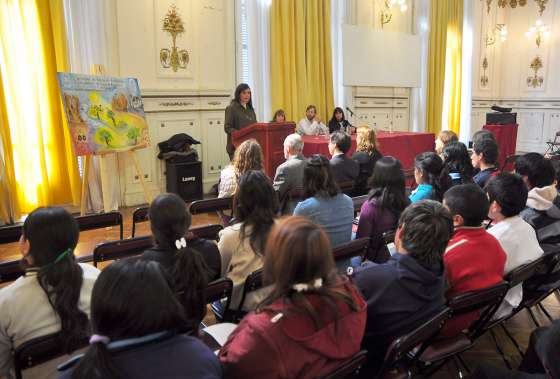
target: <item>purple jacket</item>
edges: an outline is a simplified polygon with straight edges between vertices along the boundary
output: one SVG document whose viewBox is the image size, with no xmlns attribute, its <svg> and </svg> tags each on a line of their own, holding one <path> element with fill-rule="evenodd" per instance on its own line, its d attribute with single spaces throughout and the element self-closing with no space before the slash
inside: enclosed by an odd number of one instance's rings
<svg viewBox="0 0 560 379">
<path fill-rule="evenodd" d="M 395 229 L 398 221 L 398 216 L 389 210 L 381 211 L 377 203 L 377 199 L 373 198 L 362 205 L 356 238 L 370 237 L 370 243 L 366 254 L 366 258 L 377 263 L 384 263 L 391 257 L 383 239 L 383 233 Z"/>
</svg>

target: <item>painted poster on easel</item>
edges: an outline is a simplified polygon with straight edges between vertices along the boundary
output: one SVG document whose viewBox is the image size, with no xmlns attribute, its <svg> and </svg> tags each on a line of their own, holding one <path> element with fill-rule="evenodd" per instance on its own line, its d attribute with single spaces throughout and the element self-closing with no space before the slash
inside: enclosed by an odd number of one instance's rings
<svg viewBox="0 0 560 379">
<path fill-rule="evenodd" d="M 66 73 L 58 73 L 58 77 L 62 98 L 75 153 L 79 156 L 126 151 L 149 146 L 149 129 L 145 117 L 141 95 L 137 79 Z"/>
</svg>

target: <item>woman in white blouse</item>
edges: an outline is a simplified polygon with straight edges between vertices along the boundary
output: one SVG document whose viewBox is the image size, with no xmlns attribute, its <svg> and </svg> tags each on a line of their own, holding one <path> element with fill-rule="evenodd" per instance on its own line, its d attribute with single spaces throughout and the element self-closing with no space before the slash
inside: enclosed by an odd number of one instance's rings
<svg viewBox="0 0 560 379">
<path fill-rule="evenodd" d="M 219 188 L 218 198 L 232 196 L 236 192 L 238 180 L 246 171 L 253 170 L 263 171 L 263 155 L 261 147 L 257 141 L 251 138 L 250 140 L 244 141 L 235 151 L 232 163 L 222 170 L 220 177 Z"/>
</svg>

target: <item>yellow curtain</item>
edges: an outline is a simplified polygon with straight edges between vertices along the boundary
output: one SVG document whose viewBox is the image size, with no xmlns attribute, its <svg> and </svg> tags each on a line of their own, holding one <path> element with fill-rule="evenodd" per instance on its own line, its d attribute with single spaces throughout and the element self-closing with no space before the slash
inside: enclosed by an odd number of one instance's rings
<svg viewBox="0 0 560 379">
<path fill-rule="evenodd" d="M 428 132 L 439 133 L 442 129 L 450 129 L 458 134 L 460 126 L 461 82 L 462 64 L 462 35 L 463 13 L 463 0 L 432 0 L 430 14 L 430 29 L 428 59 L 428 78 L 426 123 Z"/>
<path fill-rule="evenodd" d="M 29 212 L 38 206 L 56 204 L 78 204 L 80 197 L 80 179 L 77 167 L 77 160 L 73 153 L 69 134 L 65 122 L 56 75 L 56 71 L 68 71 L 63 5 L 62 0 L 0 0 L 0 108 L 6 116 L 0 125 L 9 191 L 13 197 L 15 218 Z"/>
<path fill-rule="evenodd" d="M 289 120 L 298 120 L 304 116 L 307 105 L 312 104 L 316 106 L 318 114 L 323 122 L 327 122 L 330 117 L 334 107 L 331 50 L 330 23 L 330 0 L 273 0 L 271 5 L 270 18 L 270 59 L 271 93 L 273 111 L 280 108 L 284 109 Z"/>
</svg>

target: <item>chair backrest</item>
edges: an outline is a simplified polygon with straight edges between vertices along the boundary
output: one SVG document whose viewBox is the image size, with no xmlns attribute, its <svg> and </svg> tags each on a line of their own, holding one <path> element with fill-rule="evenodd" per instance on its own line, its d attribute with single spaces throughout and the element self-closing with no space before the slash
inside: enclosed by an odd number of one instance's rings
<svg viewBox="0 0 560 379">
<path fill-rule="evenodd" d="M 0 263 L 0 283 L 5 283 L 13 281 L 24 274 L 25 272 L 22 266 L 20 260 L 11 260 L 13 261 L 8 261 Z"/>
<path fill-rule="evenodd" d="M 229 309 L 231 299 L 233 290 L 233 283 L 231 279 L 227 278 L 220 278 L 208 284 L 205 293 L 206 299 L 206 303 L 209 304 L 226 299 L 225 305 L 223 310 L 223 314 L 226 314 Z"/>
<path fill-rule="evenodd" d="M 64 349 L 65 344 L 60 333 L 52 334 L 36 338 L 28 341 L 16 348 L 13 355 L 16 378 L 21 379 L 23 371 L 65 355 L 68 353 Z M 88 339 L 86 338 L 78 342 L 73 348 L 74 351 L 88 346 Z"/>
<path fill-rule="evenodd" d="M 446 307 L 435 315 L 412 331 L 394 340 L 389 347 L 386 353 L 383 366 L 378 376 L 380 378 L 382 377 L 404 359 L 410 360 L 409 364 L 412 364 L 424 351 L 429 344 L 436 338 L 446 322 L 449 318 L 451 313 L 451 309 Z"/>
<path fill-rule="evenodd" d="M 148 215 L 149 206 L 144 206 L 143 207 L 139 207 L 134 210 L 132 217 L 132 227 L 131 238 L 135 237 L 136 229 L 136 224 L 141 222 L 145 222 L 149 220 Z"/>
<path fill-rule="evenodd" d="M 361 210 L 362 205 L 366 202 L 367 202 L 369 195 L 366 194 L 366 195 L 357 196 L 352 198 L 354 209 L 355 214 Z"/>
<path fill-rule="evenodd" d="M 248 294 L 249 293 L 259 289 L 263 286 L 262 278 L 263 270 L 259 269 L 251 273 L 246 279 L 243 288 L 242 296 L 240 301 L 238 310 L 241 311 L 245 302 L 245 300 Z"/>
<path fill-rule="evenodd" d="M 335 369 L 330 373 L 320 378 L 322 379 L 342 379 L 352 377 L 359 372 L 360 368 L 364 365 L 367 359 L 367 350 L 362 350 L 347 360 L 342 363 L 339 367 Z"/>
<path fill-rule="evenodd" d="M 369 237 L 365 237 L 363 238 L 359 238 L 338 246 L 333 249 L 333 254 L 335 261 L 346 260 L 358 256 L 364 256 L 369 243 Z"/>
<path fill-rule="evenodd" d="M 387 244 L 394 243 L 395 236 L 396 232 L 396 230 L 389 230 L 391 231 L 384 232 L 382 235 L 382 237 L 386 245 Z"/>
<path fill-rule="evenodd" d="M 216 198 L 193 201 L 190 205 L 189 208 L 190 213 L 194 215 L 196 214 L 216 212 L 220 211 L 233 210 L 233 197 L 229 196 L 231 197 Z"/>
<path fill-rule="evenodd" d="M 0 227 L 0 244 L 10 243 L 19 241 L 22 233 L 22 224 L 7 225 Z"/>
<path fill-rule="evenodd" d="M 342 181 L 337 183 L 341 191 L 342 192 L 346 194 L 352 191 L 354 187 L 354 181 L 350 180 L 351 181 Z"/>
<path fill-rule="evenodd" d="M 189 228 L 188 232 L 194 235 L 199 238 L 203 238 L 205 239 L 219 241 L 219 233 L 223 228 L 223 226 L 219 224 L 211 224 L 209 225 L 200 226 Z"/>
<path fill-rule="evenodd" d="M 480 317 L 469 326 L 469 335 L 472 337 L 477 337 L 482 333 L 501 303 L 509 287 L 507 283 L 502 282 L 498 284 L 484 289 L 464 293 L 450 299 L 447 304 L 452 311 L 453 316 L 465 314 L 473 312 L 479 312 Z"/>
<path fill-rule="evenodd" d="M 532 262 L 523 265 L 518 267 L 507 274 L 504 278 L 509 284 L 510 288 L 515 286 L 534 276 L 542 267 L 546 257 L 542 256 L 539 258 Z"/>
<path fill-rule="evenodd" d="M 134 238 L 116 241 L 114 241 L 98 244 L 95 248 L 93 254 L 93 263 L 97 268 L 97 264 L 104 261 L 109 261 L 123 258 L 138 255 L 153 246 L 153 241 L 151 236 L 143 236 Z"/>
<path fill-rule="evenodd" d="M 121 213 L 117 211 L 111 211 L 113 212 L 94 214 L 86 215 L 82 216 L 78 216 L 75 218 L 78 224 L 80 231 L 84 231 L 103 228 L 106 227 L 119 226 L 120 230 L 120 239 L 123 240 L 123 218 Z"/>
</svg>

